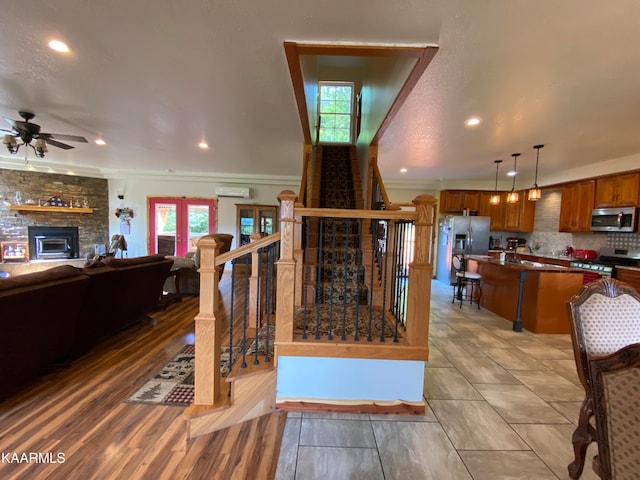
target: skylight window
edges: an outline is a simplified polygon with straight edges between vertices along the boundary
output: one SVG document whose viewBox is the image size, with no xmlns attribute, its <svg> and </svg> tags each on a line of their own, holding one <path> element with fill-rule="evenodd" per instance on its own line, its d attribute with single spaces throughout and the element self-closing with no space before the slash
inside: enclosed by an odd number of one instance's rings
<svg viewBox="0 0 640 480">
<path fill-rule="evenodd" d="M 320 119 L 319 142 L 324 143 L 352 143 L 353 92 L 353 83 L 337 82 L 319 82 L 319 108 L 318 108 Z"/>
</svg>

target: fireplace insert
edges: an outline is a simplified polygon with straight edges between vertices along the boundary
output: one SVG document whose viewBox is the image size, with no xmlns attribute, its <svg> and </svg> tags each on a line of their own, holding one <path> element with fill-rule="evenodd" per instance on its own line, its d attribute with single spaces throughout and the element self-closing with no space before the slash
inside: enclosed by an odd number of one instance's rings
<svg viewBox="0 0 640 480">
<path fill-rule="evenodd" d="M 60 259 L 70 259 L 79 257 L 79 240 L 78 227 L 28 226 L 29 250 L 29 256 L 31 260 Z"/>
</svg>

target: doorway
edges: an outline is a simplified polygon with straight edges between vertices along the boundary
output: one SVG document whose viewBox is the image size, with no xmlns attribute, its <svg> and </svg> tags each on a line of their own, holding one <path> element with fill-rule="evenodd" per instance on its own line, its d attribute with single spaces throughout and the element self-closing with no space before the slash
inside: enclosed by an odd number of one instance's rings
<svg viewBox="0 0 640 480">
<path fill-rule="evenodd" d="M 197 242 L 202 236 L 215 232 L 215 211 L 217 204 L 217 199 L 174 197 L 148 197 L 148 216 L 149 220 L 148 247 L 150 254 L 157 254 L 183 256 L 188 252 L 196 250 Z"/>
</svg>

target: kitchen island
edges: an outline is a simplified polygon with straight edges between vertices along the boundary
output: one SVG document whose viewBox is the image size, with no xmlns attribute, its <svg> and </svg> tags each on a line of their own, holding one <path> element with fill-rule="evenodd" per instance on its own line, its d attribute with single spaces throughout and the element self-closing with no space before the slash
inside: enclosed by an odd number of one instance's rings
<svg viewBox="0 0 640 480">
<path fill-rule="evenodd" d="M 468 261 L 468 270 L 482 275 L 482 294 L 480 305 L 490 311 L 512 322 L 516 321 L 520 280 L 523 279 L 520 318 L 524 328 L 535 333 L 571 333 L 565 304 L 583 285 L 583 272 L 566 267 L 530 261 L 502 262 L 492 257 L 471 255 L 466 257 Z"/>
</svg>

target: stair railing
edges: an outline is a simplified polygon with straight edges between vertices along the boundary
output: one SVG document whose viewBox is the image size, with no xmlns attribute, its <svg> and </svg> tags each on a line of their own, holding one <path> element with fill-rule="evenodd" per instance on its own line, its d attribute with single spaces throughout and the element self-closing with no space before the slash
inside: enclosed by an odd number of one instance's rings
<svg viewBox="0 0 640 480">
<path fill-rule="evenodd" d="M 275 268 L 280 252 L 280 232 L 264 237 L 260 234 L 252 236 L 252 242 L 236 249 L 220 255 L 216 253 L 219 245 L 211 238 L 203 238 L 198 243 L 201 257 L 200 278 L 200 308 L 195 320 L 195 362 L 194 405 L 212 406 L 222 401 L 229 391 L 222 380 L 239 361 L 239 368 L 270 362 L 273 346 L 276 291 L 277 286 Z M 231 264 L 231 287 L 228 297 L 222 298 L 219 288 L 219 271 L 227 261 Z M 229 343 L 222 345 L 222 333 L 228 329 Z M 220 315 L 223 305 L 227 311 L 226 315 Z M 223 318 L 228 319 L 228 325 L 222 323 Z"/>
<path fill-rule="evenodd" d="M 389 211 L 315 208 L 306 208 L 295 205 L 296 195 L 290 191 L 283 191 L 279 197 L 281 204 L 281 255 L 278 264 L 278 299 L 276 343 L 315 340 L 384 342 L 390 338 L 397 342 L 399 332 L 408 345 L 426 346 L 428 337 L 429 307 L 432 266 L 429 261 L 435 214 L 435 198 L 425 195 L 414 198 L 415 211 L 393 210 Z M 344 330 L 345 300 L 348 294 L 359 299 L 364 292 L 365 302 L 355 307 L 356 325 L 361 320 L 365 327 L 348 332 Z M 349 273 L 346 267 L 348 253 L 336 247 L 339 242 L 359 242 L 356 250 L 361 257 Z M 345 287 L 346 275 L 362 280 L 363 290 L 349 293 Z M 379 271 L 374 258 L 381 242 L 385 244 L 385 254 Z M 381 238 L 378 234 L 378 225 L 383 225 L 385 232 Z M 306 246 L 302 257 L 297 253 L 301 244 Z M 394 332 L 390 337 L 384 333 L 389 325 Z M 320 335 L 320 322 L 329 323 Z M 321 272 L 321 263 L 325 263 L 332 267 Z M 411 233 L 415 239 L 409 239 Z"/>
</svg>

